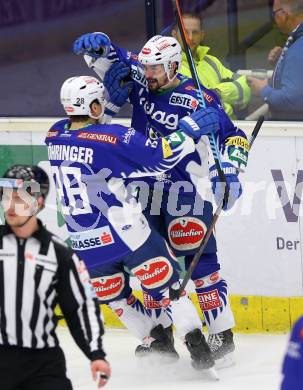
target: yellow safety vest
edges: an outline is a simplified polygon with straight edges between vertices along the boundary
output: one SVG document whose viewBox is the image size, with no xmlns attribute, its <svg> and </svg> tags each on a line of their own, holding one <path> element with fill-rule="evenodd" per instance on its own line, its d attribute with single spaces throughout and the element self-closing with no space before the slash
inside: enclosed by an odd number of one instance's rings
<svg viewBox="0 0 303 390">
<path fill-rule="evenodd" d="M 203 46 L 198 46 L 197 51 L 198 60 L 194 59 L 195 64 L 198 75 L 201 82 L 206 88 L 216 91 L 220 97 L 222 103 L 226 112 L 231 119 L 235 119 L 234 113 L 234 109 L 240 110 L 244 108 L 248 105 L 251 95 L 250 88 L 247 83 L 246 77 L 238 75 L 225 67 L 223 65 L 217 58 L 208 54 L 209 47 Z M 185 53 L 183 51 L 182 56 L 182 65 L 180 73 L 191 78 L 191 74 Z"/>
</svg>

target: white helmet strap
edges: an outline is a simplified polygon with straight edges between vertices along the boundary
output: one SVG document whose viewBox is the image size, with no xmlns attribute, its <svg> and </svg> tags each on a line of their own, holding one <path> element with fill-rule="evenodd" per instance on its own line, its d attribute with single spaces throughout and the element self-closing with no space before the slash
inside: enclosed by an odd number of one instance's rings
<svg viewBox="0 0 303 390">
<path fill-rule="evenodd" d="M 164 65 L 164 69 L 167 76 L 168 82 L 159 88 L 166 88 L 177 76 L 178 72 L 176 67 L 175 72 L 172 78 L 170 78 L 170 73 L 172 66 L 172 62 L 170 62 L 168 63 L 162 64 Z"/>
</svg>

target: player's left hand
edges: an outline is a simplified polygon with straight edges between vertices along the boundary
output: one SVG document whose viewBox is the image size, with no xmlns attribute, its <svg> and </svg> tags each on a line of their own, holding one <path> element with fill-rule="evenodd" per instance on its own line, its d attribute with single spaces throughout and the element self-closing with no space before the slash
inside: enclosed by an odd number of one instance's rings
<svg viewBox="0 0 303 390">
<path fill-rule="evenodd" d="M 114 115 L 119 111 L 120 107 L 124 105 L 128 98 L 130 93 L 133 86 L 133 81 L 129 78 L 125 80 L 130 74 L 130 69 L 125 63 L 121 62 L 116 62 L 106 71 L 104 79 L 104 84 L 108 92 L 109 96 L 109 100 L 106 105 L 106 109 L 105 113 L 110 115 Z"/>
<path fill-rule="evenodd" d="M 86 54 L 93 58 L 97 58 L 104 57 L 108 54 L 110 47 L 110 40 L 108 36 L 104 33 L 100 32 L 90 33 L 84 34 L 77 39 L 75 41 L 73 45 L 73 52 L 76 54 Z"/>
<path fill-rule="evenodd" d="M 228 199 L 227 204 L 224 205 L 223 209 L 228 210 L 233 207 L 233 206 L 242 193 L 242 187 L 240 182 L 238 178 L 238 172 L 236 167 L 229 163 L 223 161 L 222 166 L 224 174 L 225 172 L 226 183 L 228 191 Z M 217 169 L 214 165 L 210 167 L 210 180 L 212 184 L 212 190 L 214 195 L 215 201 L 218 206 L 221 201 L 224 195 L 225 185 L 220 180 Z"/>
<path fill-rule="evenodd" d="M 219 116 L 217 110 L 211 107 L 209 107 L 196 111 L 189 116 L 183 117 L 179 122 L 179 128 L 186 134 L 194 139 L 199 139 L 201 136 L 209 134 L 216 134 L 219 129 Z"/>
<path fill-rule="evenodd" d="M 111 375 L 111 369 L 109 363 L 105 360 L 98 359 L 91 362 L 91 368 L 92 376 L 94 381 L 98 380 L 98 388 L 104 387 L 109 379 Z"/>
</svg>

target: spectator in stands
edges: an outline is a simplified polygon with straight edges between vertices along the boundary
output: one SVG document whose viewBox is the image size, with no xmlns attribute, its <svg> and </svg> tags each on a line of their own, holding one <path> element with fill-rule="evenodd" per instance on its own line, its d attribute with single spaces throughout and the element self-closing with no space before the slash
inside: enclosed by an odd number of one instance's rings
<svg viewBox="0 0 303 390">
<path fill-rule="evenodd" d="M 303 65 L 303 0 L 274 0 L 273 7 L 273 16 L 276 24 L 280 31 L 289 35 L 288 39 L 282 51 L 276 64 L 272 81 L 249 78 L 249 83 L 254 95 L 261 96 L 269 106 L 271 113 L 271 118 L 275 120 L 303 120 L 303 72 L 302 74 Z M 277 53 L 271 53 L 276 54 L 274 61 L 279 54 Z"/>
<path fill-rule="evenodd" d="M 191 13 L 184 13 L 183 19 L 189 40 L 190 48 L 192 52 L 199 78 L 202 84 L 208 88 L 215 91 L 219 96 L 229 117 L 235 119 L 235 112 L 244 109 L 247 105 L 250 99 L 251 93 L 245 76 L 241 76 L 234 73 L 223 65 L 218 58 L 208 54 L 210 47 L 200 45 L 205 35 L 202 24 L 202 20 L 199 14 Z M 182 56 L 182 64 L 181 73 L 190 77 L 191 75 L 189 67 L 185 53 L 183 51 Z M 182 41 L 178 27 L 175 25 L 172 30 L 172 36 L 176 38 L 182 46 Z"/>
</svg>

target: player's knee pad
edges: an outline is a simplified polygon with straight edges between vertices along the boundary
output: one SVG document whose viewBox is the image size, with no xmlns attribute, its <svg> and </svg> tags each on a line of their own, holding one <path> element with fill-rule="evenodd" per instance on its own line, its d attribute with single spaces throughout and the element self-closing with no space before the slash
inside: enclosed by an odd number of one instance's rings
<svg viewBox="0 0 303 390">
<path fill-rule="evenodd" d="M 220 265 L 218 262 L 217 254 L 214 252 L 215 253 L 202 254 L 197 265 L 194 270 L 191 279 L 194 280 L 201 278 L 203 278 L 216 272 L 220 270 Z M 191 263 L 194 257 L 193 255 L 188 255 L 190 256 L 185 256 L 185 269 L 187 270 Z"/>
<path fill-rule="evenodd" d="M 163 255 L 164 256 L 160 256 L 146 260 L 142 263 L 132 269 L 133 274 L 138 278 L 144 290 L 156 301 L 162 300 L 162 291 L 166 290 L 171 285 L 179 280 L 179 266 L 177 262 Z"/>
<path fill-rule="evenodd" d="M 132 290 L 129 285 L 128 279 L 123 272 L 119 272 L 114 274 L 105 276 L 101 276 L 96 278 L 92 278 L 92 284 L 95 292 L 101 304 L 107 304 L 111 302 L 116 300 L 120 300 L 129 296 L 130 296 Z"/>
</svg>

